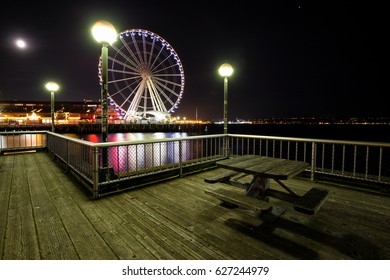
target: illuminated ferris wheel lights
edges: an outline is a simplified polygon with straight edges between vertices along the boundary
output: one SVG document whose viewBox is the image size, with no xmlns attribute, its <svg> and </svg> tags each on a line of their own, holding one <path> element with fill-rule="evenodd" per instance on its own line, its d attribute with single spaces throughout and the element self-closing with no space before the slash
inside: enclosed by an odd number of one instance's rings
<svg viewBox="0 0 390 280">
<path fill-rule="evenodd" d="M 146 114 L 166 113 L 170 113 L 180 102 L 184 89 L 185 80 L 183 68 L 179 58 L 170 44 L 156 34 L 146 30 L 138 29 L 122 31 L 118 37 L 121 38 L 120 43 L 111 46 L 116 53 L 110 57 L 109 68 L 109 94 L 114 103 L 123 111 L 124 119 L 128 120 Z"/>
</svg>

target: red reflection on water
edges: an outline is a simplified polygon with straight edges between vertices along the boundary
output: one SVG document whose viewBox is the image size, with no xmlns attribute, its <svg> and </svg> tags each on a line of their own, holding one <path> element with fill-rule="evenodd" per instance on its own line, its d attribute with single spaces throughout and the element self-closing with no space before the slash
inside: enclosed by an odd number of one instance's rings
<svg viewBox="0 0 390 280">
<path fill-rule="evenodd" d="M 89 135 L 88 139 L 84 139 L 84 140 L 89 141 L 95 143 L 101 142 L 101 138 L 100 135 L 94 134 L 90 134 L 92 135 Z"/>
</svg>

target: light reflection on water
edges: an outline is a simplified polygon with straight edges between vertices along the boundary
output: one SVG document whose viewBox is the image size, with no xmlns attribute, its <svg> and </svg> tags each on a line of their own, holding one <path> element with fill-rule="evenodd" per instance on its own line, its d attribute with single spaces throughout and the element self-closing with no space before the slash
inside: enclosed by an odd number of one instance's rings
<svg viewBox="0 0 390 280">
<path fill-rule="evenodd" d="M 151 133 L 153 132 L 148 133 L 138 132 L 131 132 L 127 133 L 108 133 L 108 142 L 114 142 L 135 141 L 146 140 L 171 138 L 180 137 L 184 137 L 188 136 L 188 132 L 159 132 Z M 82 139 L 88 141 L 95 143 L 101 142 L 101 134 L 97 133 L 91 134 L 84 134 L 64 133 L 63 135 L 74 138 Z"/>
<path fill-rule="evenodd" d="M 186 141 L 180 143 L 178 141 L 168 142 L 131 145 L 108 147 L 109 164 L 117 175 L 121 174 L 147 168 L 170 164 L 177 164 L 180 160 L 183 161 L 191 159 L 192 155 L 189 151 L 190 147 L 190 143 Z M 108 134 L 108 142 L 117 142 L 136 141 L 185 137 L 189 134 L 185 132 L 165 132 L 145 133 L 133 132 L 131 133 L 112 133 Z M 66 136 L 81 139 L 95 143 L 101 142 L 101 134 L 79 134 L 65 133 Z M 182 151 L 180 159 L 179 146 L 181 144 Z"/>
</svg>

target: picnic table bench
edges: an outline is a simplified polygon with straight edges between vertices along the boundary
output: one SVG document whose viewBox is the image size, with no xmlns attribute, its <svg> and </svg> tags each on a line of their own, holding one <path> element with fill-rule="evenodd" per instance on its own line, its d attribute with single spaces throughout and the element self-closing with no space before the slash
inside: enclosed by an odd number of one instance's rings
<svg viewBox="0 0 390 280">
<path fill-rule="evenodd" d="M 268 202 L 270 196 L 292 203 L 295 210 L 306 214 L 313 214 L 318 211 L 328 196 L 328 190 L 320 188 L 311 188 L 302 196 L 298 195 L 281 181 L 286 180 L 302 172 L 309 167 L 308 163 L 297 161 L 275 158 L 253 155 L 244 155 L 225 159 L 217 162 L 217 166 L 223 168 L 219 174 L 209 178 L 205 178 L 205 182 L 212 184 L 223 183 L 240 187 L 247 190 L 240 195 L 235 192 L 230 192 L 225 189 L 208 189 L 204 192 L 226 202 L 236 205 L 243 208 L 261 212 L 267 212 L 274 211 L 276 207 L 272 207 Z M 250 175 L 254 176 L 250 184 L 244 184 L 232 179 L 238 176 L 247 176 Z M 275 180 L 284 190 L 282 191 L 270 188 L 269 179 Z M 279 214 L 283 212 L 278 209 Z"/>
</svg>

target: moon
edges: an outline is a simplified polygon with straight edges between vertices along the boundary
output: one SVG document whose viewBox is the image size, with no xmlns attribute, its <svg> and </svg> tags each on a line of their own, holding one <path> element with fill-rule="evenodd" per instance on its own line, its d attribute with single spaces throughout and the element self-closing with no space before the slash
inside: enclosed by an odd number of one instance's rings
<svg viewBox="0 0 390 280">
<path fill-rule="evenodd" d="M 27 46 L 26 42 L 22 39 L 17 39 L 15 42 L 16 46 L 21 49 L 25 49 Z"/>
</svg>

